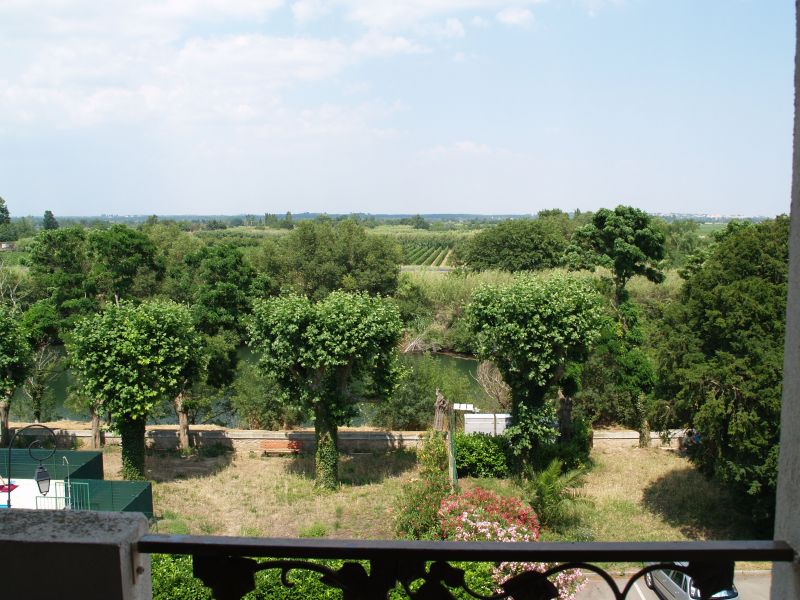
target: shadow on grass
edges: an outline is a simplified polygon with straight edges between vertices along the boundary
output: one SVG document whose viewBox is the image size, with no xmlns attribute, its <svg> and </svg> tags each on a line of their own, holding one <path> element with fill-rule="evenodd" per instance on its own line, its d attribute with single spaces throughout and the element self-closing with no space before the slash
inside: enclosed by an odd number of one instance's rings
<svg viewBox="0 0 800 600">
<path fill-rule="evenodd" d="M 758 531 L 751 518 L 741 510 L 729 492 L 717 482 L 707 479 L 695 469 L 689 466 L 668 472 L 643 489 L 643 503 L 648 510 L 659 515 L 667 522 L 678 529 L 690 539 L 756 539 L 763 536 L 763 532 Z"/>
<path fill-rule="evenodd" d="M 233 452 L 201 449 L 185 455 L 177 451 L 158 451 L 148 450 L 146 457 L 146 468 L 148 478 L 159 483 L 178 480 L 184 480 L 216 474 L 230 465 L 233 459 Z"/>
<path fill-rule="evenodd" d="M 398 450 L 388 453 L 340 455 L 339 462 L 339 479 L 342 484 L 355 486 L 382 482 L 389 477 L 395 477 L 414 468 L 416 464 L 416 453 L 411 451 Z M 290 459 L 286 469 L 288 473 L 305 477 L 311 479 L 315 478 L 314 461 L 313 455 L 302 455 Z"/>
</svg>

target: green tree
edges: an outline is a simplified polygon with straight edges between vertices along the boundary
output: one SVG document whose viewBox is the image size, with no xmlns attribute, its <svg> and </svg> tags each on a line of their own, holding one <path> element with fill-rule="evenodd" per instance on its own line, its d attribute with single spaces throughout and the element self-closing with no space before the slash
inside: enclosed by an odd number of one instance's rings
<svg viewBox="0 0 800 600">
<path fill-rule="evenodd" d="M 216 244 L 205 247 L 186 257 L 184 272 L 188 275 L 189 281 L 188 299 L 191 303 L 196 325 L 199 330 L 209 335 L 214 335 L 224 331 L 231 331 L 243 335 L 243 317 L 250 311 L 250 293 L 255 271 L 246 263 L 241 250 L 230 244 Z"/>
<path fill-rule="evenodd" d="M 555 406 L 546 399 L 546 393 L 561 381 L 568 363 L 583 361 L 591 345 L 598 337 L 601 324 L 601 298 L 584 280 L 569 276 L 553 276 L 546 279 L 523 275 L 506 287 L 484 286 L 475 291 L 467 308 L 467 317 L 480 357 L 495 362 L 511 391 L 513 424 L 510 429 L 514 451 L 525 458 L 540 448 L 553 443 L 557 438 Z"/>
<path fill-rule="evenodd" d="M 611 270 L 615 289 L 615 302 L 618 306 L 627 298 L 625 288 L 629 280 L 637 274 L 659 284 L 665 277 L 660 269 L 657 262 L 664 258 L 664 234 L 656 225 L 648 214 L 636 208 L 620 205 L 613 210 L 601 209 L 593 215 L 591 223 L 576 230 L 571 244 L 567 251 L 567 261 L 572 268 L 592 268 L 603 265 Z"/>
<path fill-rule="evenodd" d="M 9 414 L 11 398 L 16 388 L 22 384 L 30 366 L 31 354 L 30 348 L 23 331 L 18 322 L 17 315 L 11 312 L 4 306 L 0 305 L 0 446 L 7 447 L 9 443 Z"/>
<path fill-rule="evenodd" d="M 621 424 L 638 430 L 643 445 L 649 445 L 648 399 L 655 383 L 655 371 L 650 360 L 641 347 L 645 337 L 639 322 L 639 308 L 629 300 L 616 307 L 611 307 L 612 311 L 604 320 L 600 336 L 588 359 L 580 370 L 581 388 L 576 395 L 576 401 L 595 422 L 607 424 Z"/>
<path fill-rule="evenodd" d="M 38 423 L 48 411 L 54 401 L 51 385 L 53 381 L 62 371 L 62 358 L 53 346 L 58 339 L 58 328 L 59 322 L 55 307 L 51 301 L 44 300 L 35 303 L 29 307 L 22 316 L 21 321 L 22 328 L 33 351 L 30 368 L 22 386 L 23 393 L 27 398 L 34 421 Z"/>
<path fill-rule="evenodd" d="M 541 270 L 558 266 L 568 243 L 568 237 L 558 219 L 548 217 L 533 220 L 529 219 L 519 219 L 504 221 L 475 235 L 467 244 L 463 257 L 468 267 L 475 270 L 499 269 L 512 272 Z"/>
<path fill-rule="evenodd" d="M 43 229 L 48 230 L 59 229 L 59 224 L 51 210 L 46 210 L 44 214 L 42 223 Z"/>
<path fill-rule="evenodd" d="M 363 291 L 372 294 L 391 295 L 397 286 L 402 252 L 397 243 L 383 236 L 368 235 L 365 229 L 353 220 L 349 219 L 336 223 L 325 221 L 303 221 L 287 237 L 285 251 L 285 270 L 283 275 L 296 290 L 318 300 L 337 288 L 352 292 Z"/>
<path fill-rule="evenodd" d="M 144 437 L 146 420 L 156 404 L 163 398 L 175 398 L 186 386 L 187 372 L 197 360 L 199 345 L 188 308 L 171 301 L 153 300 L 137 306 L 127 302 L 108 306 L 103 312 L 81 320 L 74 329 L 67 347 L 73 366 L 77 372 L 85 395 L 98 400 L 111 415 L 116 429 L 121 433 L 123 474 L 126 479 L 141 479 L 145 478 L 144 463 Z"/>
<path fill-rule="evenodd" d="M 436 359 L 426 355 L 410 358 L 406 355 L 401 355 L 401 364 L 404 368 L 399 378 L 397 387 L 393 394 L 377 405 L 372 421 L 378 426 L 398 430 L 426 430 L 432 426 L 437 388 L 450 402 L 474 402 L 470 381 L 468 376 L 449 366 L 443 366 Z"/>
<path fill-rule="evenodd" d="M 0 225 L 10 225 L 10 214 L 5 201 L 1 196 L 0 199 Z"/>
<path fill-rule="evenodd" d="M 163 266 L 157 256 L 154 244 L 146 234 L 123 225 L 116 224 L 105 230 L 92 230 L 89 235 L 87 247 L 92 263 L 90 279 L 97 291 L 116 302 L 135 297 L 141 298 L 152 294 L 155 286 L 163 274 Z"/>
<path fill-rule="evenodd" d="M 255 301 L 254 316 L 250 324 L 250 343 L 261 355 L 260 365 L 264 373 L 280 385 L 284 402 L 312 413 L 315 425 L 316 453 L 316 486 L 330 490 L 338 485 L 337 429 L 353 416 L 356 402 L 368 398 L 379 400 L 391 394 L 395 386 L 397 372 L 395 347 L 399 339 L 402 325 L 396 306 L 390 301 L 362 294 L 337 291 L 315 303 L 304 297 L 295 295 Z"/>
<path fill-rule="evenodd" d="M 79 227 L 68 227 L 55 230 L 42 230 L 36 237 L 31 246 L 29 255 L 30 273 L 35 296 L 39 299 L 48 299 L 53 303 L 60 321 L 59 330 L 70 328 L 76 318 L 90 313 L 98 307 L 88 281 L 90 266 L 87 250 L 85 231 Z"/>
<path fill-rule="evenodd" d="M 701 442 L 694 446 L 690 456 L 706 474 L 718 477 L 749 501 L 755 517 L 768 523 L 773 516 L 778 450 L 788 266 L 788 216 L 752 225 L 732 224 L 711 248 L 705 261 L 687 280 L 678 299 L 666 312 L 659 345 L 658 396 L 672 405 L 678 418 L 699 432 Z"/>
</svg>

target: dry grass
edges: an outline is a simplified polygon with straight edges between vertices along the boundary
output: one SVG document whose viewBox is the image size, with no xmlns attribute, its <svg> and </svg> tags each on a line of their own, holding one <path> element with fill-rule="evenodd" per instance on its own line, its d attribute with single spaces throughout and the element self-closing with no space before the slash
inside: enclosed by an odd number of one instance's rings
<svg viewBox="0 0 800 600">
<path fill-rule="evenodd" d="M 336 492 L 317 494 L 313 488 L 313 462 L 307 458 L 259 458 L 226 453 L 218 457 L 182 456 L 171 454 L 147 456 L 148 475 L 154 482 L 154 509 L 158 517 L 157 530 L 162 533 L 180 533 L 280 537 L 393 538 L 393 523 L 390 507 L 403 485 L 413 474 L 414 454 L 362 455 L 342 458 L 340 464 L 341 488 Z M 104 455 L 107 477 L 118 477 L 120 452 L 112 450 Z"/>
<path fill-rule="evenodd" d="M 149 455 L 147 461 L 149 476 L 154 482 L 154 501 L 158 532 L 259 536 L 324 536 L 342 538 L 393 538 L 392 507 L 405 482 L 415 476 L 414 454 L 364 455 L 341 457 L 340 471 L 343 484 L 337 492 L 319 494 L 314 491 L 311 458 L 262 458 L 225 453 L 219 456 L 180 456 L 176 454 Z M 730 498 L 716 484 L 706 481 L 690 464 L 671 450 L 624 448 L 595 450 L 593 454 L 594 467 L 587 477 L 583 492 L 594 505 L 585 511 L 580 535 L 599 541 L 651 541 L 753 538 L 754 533 L 746 516 L 739 513 Z M 479 485 L 506 495 L 520 495 L 520 489 L 510 480 L 464 479 L 461 486 L 467 489 Z M 105 454 L 106 478 L 117 478 L 120 464 L 118 448 L 109 448 Z M 559 539 L 553 534 L 546 539 Z"/>
<path fill-rule="evenodd" d="M 754 536 L 750 522 L 745 515 L 739 513 L 729 495 L 715 483 L 707 480 L 684 458 L 672 450 L 657 449 L 620 448 L 597 450 L 591 455 L 596 465 L 588 476 L 583 491 L 595 504 L 587 516 L 594 539 L 605 541 L 645 541 L 731 539 L 745 539 Z"/>
</svg>

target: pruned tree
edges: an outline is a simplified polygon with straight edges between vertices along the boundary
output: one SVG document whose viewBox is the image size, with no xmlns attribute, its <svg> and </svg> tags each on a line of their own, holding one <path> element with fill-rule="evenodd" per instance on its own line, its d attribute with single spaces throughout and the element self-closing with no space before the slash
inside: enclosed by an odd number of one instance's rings
<svg viewBox="0 0 800 600">
<path fill-rule="evenodd" d="M 335 291 L 316 303 L 302 296 L 294 295 L 255 301 L 254 316 L 250 324 L 250 344 L 261 356 L 260 365 L 264 373 L 279 383 L 285 404 L 296 406 L 313 415 L 316 441 L 316 487 L 330 490 L 338 485 L 338 426 L 345 424 L 354 414 L 355 402 L 365 399 L 379 400 L 392 393 L 396 380 L 396 347 L 402 327 L 398 310 L 392 302 L 364 294 Z"/>
<path fill-rule="evenodd" d="M 145 479 L 144 460 L 144 439 L 146 419 L 158 401 L 164 398 L 174 399 L 186 385 L 187 374 L 202 349 L 188 307 L 169 301 L 153 300 L 137 306 L 127 302 L 109 305 L 103 312 L 82 320 L 76 325 L 68 345 L 68 350 L 85 394 L 101 402 L 103 408 L 111 414 L 115 428 L 121 433 L 123 476 L 127 479 Z"/>
<path fill-rule="evenodd" d="M 552 276 L 547 279 L 524 275 L 506 287 L 484 286 L 475 291 L 467 308 L 468 323 L 475 336 L 479 357 L 494 361 L 510 389 L 512 404 L 512 425 L 509 430 L 516 453 L 524 457 L 544 445 L 552 444 L 557 438 L 555 406 L 546 399 L 546 393 L 561 381 L 567 362 L 583 361 L 592 343 L 598 338 L 601 321 L 601 298 L 585 280 L 570 276 Z"/>
</svg>

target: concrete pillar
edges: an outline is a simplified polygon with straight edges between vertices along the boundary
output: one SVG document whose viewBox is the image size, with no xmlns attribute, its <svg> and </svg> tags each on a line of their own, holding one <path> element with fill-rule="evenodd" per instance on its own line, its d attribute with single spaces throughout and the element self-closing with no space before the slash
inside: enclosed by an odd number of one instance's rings
<svg viewBox="0 0 800 600">
<path fill-rule="evenodd" d="M 152 596 L 150 557 L 135 552 L 135 542 L 148 531 L 148 522 L 142 514 L 134 513 L 90 512 L 0 509 L 0 598 L 50 599 L 55 598 L 80 598 L 86 600 L 150 600 Z"/>
<path fill-rule="evenodd" d="M 775 539 L 787 541 L 796 551 L 800 551 L 800 452 L 800 15 L 798 11 L 800 2 L 796 2 L 795 109 L 793 167 L 791 202 L 790 257 L 782 405 L 779 467 L 777 491 L 775 534 Z M 793 563 L 776 563 L 773 568 L 771 598 L 778 599 L 800 598 L 800 564 L 797 560 Z"/>
</svg>

